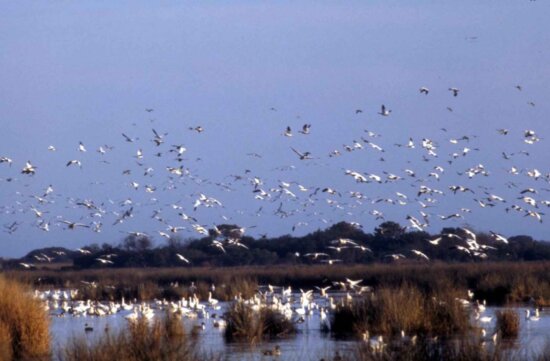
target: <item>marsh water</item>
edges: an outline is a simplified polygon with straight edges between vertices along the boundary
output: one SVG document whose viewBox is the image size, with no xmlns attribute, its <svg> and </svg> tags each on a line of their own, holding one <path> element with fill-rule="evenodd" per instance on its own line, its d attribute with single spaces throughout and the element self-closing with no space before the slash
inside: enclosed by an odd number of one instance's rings
<svg viewBox="0 0 550 361">
<path fill-rule="evenodd" d="M 344 352 L 353 350 L 361 340 L 337 340 L 322 332 L 320 314 L 316 312 L 304 317 L 304 321 L 296 324 L 298 332 L 292 336 L 251 346 L 246 344 L 234 343 L 229 343 L 224 340 L 223 328 L 214 327 L 214 322 L 222 315 L 230 304 L 221 302 L 219 310 L 211 313 L 208 317 L 198 318 L 181 318 L 188 332 L 195 326 L 204 326 L 196 340 L 201 350 L 208 354 L 219 355 L 226 360 L 261 360 L 273 358 L 262 355 L 264 350 L 273 349 L 277 344 L 281 349 L 280 359 L 318 360 L 323 357 L 333 355 L 335 351 Z M 51 316 L 52 345 L 57 349 L 61 348 L 73 337 L 84 337 L 92 342 L 105 332 L 115 332 L 124 327 L 128 322 L 122 313 L 100 317 L 94 316 Z M 511 351 L 520 350 L 529 354 L 538 353 L 550 338 L 550 310 L 542 310 L 539 321 L 528 321 L 525 317 L 526 307 L 513 307 L 520 314 L 521 328 L 519 337 L 510 347 Z M 474 325 L 485 329 L 489 335 L 494 331 L 496 317 L 495 313 L 501 308 L 493 307 L 488 307 L 482 315 L 492 317 L 491 321 L 483 323 L 473 320 Z M 162 317 L 165 311 L 155 310 L 155 317 Z M 93 328 L 92 332 L 85 332 L 85 325 Z"/>
</svg>

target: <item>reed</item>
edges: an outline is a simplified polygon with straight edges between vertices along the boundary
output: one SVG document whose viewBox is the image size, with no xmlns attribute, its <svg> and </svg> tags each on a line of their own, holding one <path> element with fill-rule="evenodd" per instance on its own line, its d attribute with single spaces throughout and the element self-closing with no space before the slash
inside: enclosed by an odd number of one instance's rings
<svg viewBox="0 0 550 361">
<path fill-rule="evenodd" d="M 161 320 L 156 320 L 151 323 L 143 319 L 128 324 L 126 328 L 114 334 L 106 332 L 91 343 L 83 337 L 73 337 L 65 347 L 58 352 L 58 360 L 63 361 L 75 361 L 79 360 L 90 361 L 108 361 L 112 360 L 123 361 L 163 361 L 178 360 L 185 361 L 214 360 L 214 357 L 208 357 L 200 353 L 194 342 L 188 338 L 180 319 L 173 315 L 168 314 Z"/>
<path fill-rule="evenodd" d="M 223 318 L 228 322 L 225 331 L 225 337 L 226 341 L 231 342 L 235 341 L 251 343 L 257 343 L 263 340 L 287 336 L 295 333 L 296 329 L 294 324 L 279 312 L 268 308 L 262 308 L 256 311 L 250 306 L 241 301 L 235 301 Z"/>
<path fill-rule="evenodd" d="M 16 282 L 9 280 L 4 277 L 0 277 L 0 349 L 2 352 L 1 359 L 6 360 L 14 359 L 17 360 L 37 360 L 48 359 L 50 352 L 49 324 L 47 315 L 41 302 L 35 299 L 30 291 Z"/>
<path fill-rule="evenodd" d="M 204 283 L 200 288 L 206 293 L 212 283 L 216 285 L 215 297 L 227 301 L 242 292 L 244 297 L 253 293 L 257 283 L 262 284 L 289 285 L 295 288 L 308 288 L 326 284 L 327 280 L 364 279 L 363 284 L 379 287 L 399 287 L 404 284 L 410 284 L 427 293 L 445 292 L 449 290 L 460 290 L 464 298 L 468 288 L 474 292 L 476 299 L 485 300 L 490 304 L 501 304 L 523 302 L 534 299 L 539 306 L 550 305 L 550 262 L 503 262 L 471 264 L 452 264 L 435 262 L 430 264 L 400 264 L 338 265 L 329 267 L 325 265 L 292 265 L 264 267 L 256 266 L 240 267 L 143 268 L 117 269 L 115 278 L 112 270 L 99 269 L 79 270 L 60 270 L 10 271 L 6 272 L 10 277 L 38 287 L 50 288 L 57 287 L 81 289 L 83 295 L 91 299 L 119 299 L 123 296 L 127 299 L 147 297 L 161 298 L 165 295 L 178 297 L 189 292 L 187 288 L 192 281 L 197 285 Z M 83 285 L 80 281 L 97 282 L 96 288 Z M 179 284 L 180 290 L 176 292 L 170 291 L 174 284 Z M 244 279 L 249 280 L 245 283 L 238 282 Z"/>
<path fill-rule="evenodd" d="M 498 311 L 496 314 L 496 332 L 498 332 L 503 339 L 514 339 L 518 337 L 520 329 L 520 319 L 518 314 L 515 310 L 507 309 L 506 310 Z"/>
<path fill-rule="evenodd" d="M 331 315 L 331 332 L 338 337 L 344 337 L 354 335 L 360 336 L 366 333 L 381 335 L 397 335 L 404 331 L 406 334 L 447 336 L 460 334 L 464 334 L 470 327 L 467 312 L 454 298 L 451 294 L 426 294 L 414 286 L 405 285 L 398 288 L 382 288 L 370 295 L 338 305 L 336 309 Z"/>
</svg>

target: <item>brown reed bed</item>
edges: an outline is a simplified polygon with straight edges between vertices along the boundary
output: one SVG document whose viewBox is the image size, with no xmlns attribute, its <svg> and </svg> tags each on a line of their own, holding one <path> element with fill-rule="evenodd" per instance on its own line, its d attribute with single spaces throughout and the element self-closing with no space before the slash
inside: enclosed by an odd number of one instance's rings
<svg viewBox="0 0 550 361">
<path fill-rule="evenodd" d="M 109 361 L 113 360 L 122 361 L 168 361 L 177 360 L 186 361 L 215 360 L 215 357 L 202 354 L 195 342 L 186 333 L 180 319 L 173 315 L 167 315 L 163 319 L 150 322 L 143 319 L 128 324 L 126 328 L 116 333 L 104 332 L 95 342 L 90 342 L 84 337 L 73 337 L 64 348 L 60 349 L 57 356 L 59 361 Z"/>
<path fill-rule="evenodd" d="M 118 299 L 124 296 L 129 299 L 161 298 L 167 296 L 179 296 L 188 294 L 188 285 L 194 281 L 199 291 L 206 292 L 212 284 L 216 285 L 215 297 L 221 300 L 228 300 L 241 293 L 246 297 L 255 291 L 258 284 L 290 285 L 295 288 L 310 288 L 347 278 L 364 279 L 363 284 L 379 287 L 396 287 L 406 284 L 414 285 L 426 293 L 441 292 L 451 289 L 458 289 L 464 292 L 468 289 L 474 290 L 476 300 L 486 300 L 490 304 L 518 303 L 532 301 L 541 306 L 550 304 L 550 262 L 488 262 L 474 264 L 470 263 L 393 264 L 345 265 L 330 266 L 324 265 L 309 265 L 277 267 L 262 267 L 258 266 L 213 268 L 209 267 L 173 268 L 140 268 L 109 270 L 100 269 L 82 270 L 57 270 L 13 271 L 6 272 L 12 277 L 36 287 L 50 287 L 80 288 L 87 297 L 93 299 Z M 98 287 L 92 288 L 83 285 L 80 281 L 97 282 Z"/>
<path fill-rule="evenodd" d="M 379 335 L 392 336 L 398 335 L 403 332 L 410 335 L 425 336 L 431 335 L 436 336 L 453 336 L 465 334 L 470 328 L 468 313 L 460 303 L 456 301 L 453 293 L 435 294 L 424 293 L 417 287 L 405 285 L 397 288 L 382 288 L 369 295 L 340 304 L 331 315 L 331 333 L 337 337 L 344 337 L 353 335 L 360 336 L 367 333 Z"/>
<path fill-rule="evenodd" d="M 516 310 L 508 309 L 496 312 L 496 320 L 495 331 L 504 339 L 514 339 L 518 337 L 520 329 L 520 318 Z"/>
<path fill-rule="evenodd" d="M 256 311 L 250 306 L 240 301 L 235 301 L 224 316 L 227 322 L 224 335 L 227 342 L 236 342 L 257 343 L 263 340 L 284 337 L 294 334 L 296 330 L 294 323 L 289 320 L 281 313 L 268 308 L 262 308 Z"/>
<path fill-rule="evenodd" d="M 0 276 L 0 360 L 40 360 L 47 359 L 50 353 L 49 320 L 43 306 L 40 301 L 34 299 L 30 290 L 11 280 Z"/>
<path fill-rule="evenodd" d="M 356 350 L 346 354 L 338 355 L 340 360 L 353 361 L 442 361 L 522 361 L 526 360 L 539 361 L 546 361 L 550 360 L 550 342 L 546 342 L 546 347 L 539 352 L 534 352 L 528 349 L 510 349 L 501 344 L 488 344 L 478 339 L 446 340 L 439 340 L 435 341 L 427 338 L 421 338 L 416 343 L 404 342 L 389 342 L 380 350 L 375 351 L 366 343 L 361 344 Z M 331 360 L 328 356 L 325 360 Z"/>
</svg>

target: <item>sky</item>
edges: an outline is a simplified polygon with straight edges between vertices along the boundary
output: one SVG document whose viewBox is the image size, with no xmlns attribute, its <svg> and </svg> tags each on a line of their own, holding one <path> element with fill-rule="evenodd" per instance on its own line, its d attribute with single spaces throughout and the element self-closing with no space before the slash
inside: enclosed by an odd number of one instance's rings
<svg viewBox="0 0 550 361">
<path fill-rule="evenodd" d="M 0 156 L 14 161 L 0 163 L 1 257 L 18 257 L 37 247 L 60 246 L 74 249 L 90 243 L 118 243 L 130 232 L 147 232 L 160 245 L 168 226 L 185 227 L 176 234 L 183 238 L 201 237 L 192 226 L 232 223 L 247 227 L 250 235 L 302 235 L 339 221 L 358 222 L 367 233 L 383 221 L 371 213 L 382 212 L 385 219 L 411 226 L 407 215 L 422 220 L 421 211 L 429 214 L 422 228 L 434 234 L 447 226 L 467 226 L 480 232 L 492 230 L 507 236 L 525 234 L 550 241 L 548 223 L 525 215 L 528 210 L 547 214 L 549 153 L 550 42 L 549 3 L 526 1 L 345 1 L 341 2 L 163 1 L 0 2 Z M 386 177 L 385 171 L 403 177 L 399 181 L 358 183 L 344 171 L 349 170 Z M 220 201 L 222 205 L 193 207 L 200 194 Z M 482 163 L 488 174 L 469 178 L 463 172 Z M 422 146 L 422 138 L 434 141 L 437 156 L 430 156 Z M 421 184 L 445 193 L 417 196 Z M 525 144 L 524 130 L 534 130 L 540 141 Z M 491 194 L 504 198 L 484 208 L 478 204 Z M 35 175 L 20 174 L 27 160 L 37 167 Z M 168 172 L 167 167 L 183 166 L 186 172 L 181 178 Z M 177 161 L 173 145 L 184 145 L 183 161 Z M 300 160 L 292 149 L 311 152 L 312 159 Z M 449 191 L 450 185 L 463 185 L 476 193 Z M 163 136 L 163 145 L 154 145 L 152 128 Z M 132 217 L 113 225 L 123 212 L 132 208 Z M 517 198 L 527 195 L 537 200 L 536 208 Z M 348 153 L 343 145 L 353 146 L 355 140 L 364 147 Z M 96 208 L 90 210 L 76 203 L 91 199 Z M 65 221 L 88 225 L 69 231 Z M 378 114 L 383 103 L 392 111 L 388 117 Z M 543 174 L 537 180 L 527 175 L 535 168 Z M 307 136 L 298 132 L 304 124 L 312 124 Z M 72 159 L 81 161 L 82 167 L 65 165 Z M 372 148 L 363 138 L 383 148 L 384 152 Z M 351 198 L 351 191 L 361 192 L 365 198 Z M 292 130 L 292 138 L 282 135 L 288 125 Z M 461 89 L 456 97 L 448 90 L 451 86 Z M 183 220 L 177 213 L 184 213 L 197 221 Z M 418 91 L 423 85 L 431 90 L 427 96 Z M 519 193 L 532 186 L 538 194 Z M 258 200 L 259 188 L 270 194 Z M 128 143 L 121 134 L 140 139 Z M 412 137 L 415 149 L 394 144 L 406 145 Z M 405 169 L 415 170 L 416 177 L 407 176 Z M 329 186 L 340 194 L 321 192 Z M 461 218 L 440 219 L 458 212 Z M 497 133 L 500 128 L 509 129 L 508 136 Z M 55 191 L 42 197 L 50 184 Z M 103 156 L 96 150 L 101 146 L 108 150 Z M 79 142 L 85 144 L 86 152 L 78 151 Z M 143 159 L 136 158 L 137 149 L 142 149 Z M 516 204 L 523 210 L 505 210 Z M 264 184 L 254 187 L 255 176 Z M 32 208 L 45 213 L 38 218 Z M 342 155 L 328 156 L 335 149 Z M 201 133 L 188 128 L 203 127 Z M 373 138 L 365 130 L 381 135 Z M 520 174 L 508 172 L 514 166 Z M 463 157 L 463 148 L 472 149 Z M 156 189 L 147 193 L 145 185 Z M 467 136 L 469 140 L 451 141 Z M 48 232 L 39 227 L 48 224 Z"/>
</svg>

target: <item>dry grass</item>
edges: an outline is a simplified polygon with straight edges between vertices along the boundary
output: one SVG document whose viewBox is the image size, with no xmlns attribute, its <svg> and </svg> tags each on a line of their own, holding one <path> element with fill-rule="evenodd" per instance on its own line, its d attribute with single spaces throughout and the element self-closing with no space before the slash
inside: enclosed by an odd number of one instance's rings
<svg viewBox="0 0 550 361">
<path fill-rule="evenodd" d="M 5 360 L 15 359 L 18 360 L 38 360 L 48 358 L 50 349 L 49 327 L 48 318 L 41 302 L 33 298 L 31 292 L 15 282 L 0 276 L 0 349 L 2 352 L 0 359 Z"/>
<path fill-rule="evenodd" d="M 415 343 L 399 342 L 388 342 L 385 346 L 382 351 L 374 352 L 372 348 L 366 343 L 361 344 L 355 351 L 342 356 L 341 360 L 352 361 L 439 361 L 443 360 L 448 361 L 522 361 L 526 360 L 539 361 L 546 361 L 550 360 L 550 342 L 546 342 L 546 347 L 539 352 L 533 352 L 527 348 L 523 349 L 510 349 L 500 343 L 496 345 L 483 343 L 479 339 L 447 340 L 432 341 L 434 340 L 424 338 Z M 331 357 L 324 360 L 331 360 Z"/>
<path fill-rule="evenodd" d="M 331 316 L 331 332 L 338 337 L 343 337 L 353 335 L 361 335 L 367 331 L 371 334 L 384 335 L 398 335 L 403 331 L 408 334 L 446 336 L 464 334 L 470 327 L 466 310 L 455 300 L 452 294 L 437 295 L 427 294 L 412 286 L 405 286 L 397 288 L 384 288 L 377 290 L 371 295 L 339 305 Z"/>
<path fill-rule="evenodd" d="M 262 308 L 258 311 L 253 310 L 250 306 L 243 303 L 237 300 L 230 308 L 224 316 L 227 321 L 227 326 L 225 330 L 225 337 L 228 342 L 236 341 L 252 343 L 257 343 L 265 339 L 271 339 L 279 337 L 287 336 L 296 332 L 295 325 L 289 320 L 284 317 L 281 313 L 268 308 Z"/>
<path fill-rule="evenodd" d="M 197 348 L 192 340 L 188 339 L 180 319 L 172 315 L 168 315 L 162 320 L 156 320 L 151 323 L 144 319 L 130 324 L 125 329 L 116 334 L 104 333 L 95 343 L 90 343 L 83 337 L 71 339 L 65 348 L 59 351 L 58 357 L 59 361 L 109 361 L 113 360 L 122 361 L 170 361 L 174 360 L 189 361 L 195 361 L 213 358 L 200 355 Z"/>
<path fill-rule="evenodd" d="M 498 311 L 496 314 L 496 330 L 500 335 L 503 339 L 514 339 L 518 337 L 520 329 L 520 319 L 518 314 L 515 310 L 507 309 L 506 310 Z"/>
<path fill-rule="evenodd" d="M 99 269 L 75 271 L 47 270 L 25 271 L 8 271 L 11 277 L 36 286 L 50 287 L 81 288 L 91 299 L 119 299 L 124 296 L 128 299 L 147 297 L 161 298 L 165 295 L 179 295 L 188 293 L 186 288 L 192 281 L 206 291 L 211 284 L 216 284 L 215 297 L 221 300 L 230 299 L 239 293 L 245 289 L 256 289 L 251 285 L 260 284 L 290 285 L 295 288 L 305 288 L 321 285 L 327 280 L 343 280 L 347 277 L 364 279 L 363 284 L 381 287 L 399 287 L 404 284 L 411 284 L 426 292 L 446 291 L 448 289 L 473 290 L 478 300 L 486 299 L 489 304 L 501 304 L 526 301 L 534 298 L 540 306 L 550 304 L 550 262 L 507 262 L 489 263 L 474 264 L 448 264 L 442 263 L 420 264 L 400 264 L 339 265 L 330 267 L 323 265 L 309 265 L 276 267 L 233 267 L 215 268 L 203 267 L 181 268 L 117 269 L 116 271 Z M 96 289 L 84 288 L 80 281 L 96 281 L 99 285 Z M 246 285 L 236 285 L 234 280 L 247 279 Z M 181 286 L 175 291 L 170 289 L 175 282 Z"/>
</svg>

